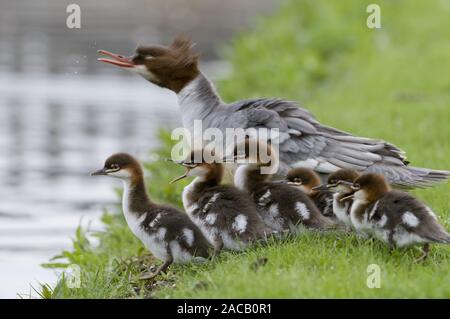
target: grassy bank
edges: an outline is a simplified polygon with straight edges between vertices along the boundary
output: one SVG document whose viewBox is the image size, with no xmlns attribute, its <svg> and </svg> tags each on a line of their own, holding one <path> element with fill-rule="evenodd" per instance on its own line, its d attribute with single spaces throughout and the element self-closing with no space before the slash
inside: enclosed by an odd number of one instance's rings
<svg viewBox="0 0 450 319">
<path fill-rule="evenodd" d="M 260 96 L 279 96 L 299 101 L 315 114 L 320 121 L 358 135 L 383 138 L 405 149 L 413 165 L 449 169 L 450 138 L 450 51 L 449 4 L 445 1 L 377 1 L 382 9 L 382 29 L 370 30 L 365 26 L 367 1 L 289 1 L 272 17 L 262 19 L 254 30 L 237 38 L 225 57 L 232 62 L 233 72 L 230 78 L 220 83 L 219 90 L 226 100 Z M 44 296 L 57 298 L 166 297 L 192 298 L 201 297 L 401 297 L 450 297 L 450 256 L 448 247 L 434 246 L 429 259 L 423 264 L 414 264 L 417 249 L 399 250 L 391 253 L 380 243 L 356 238 L 352 235 L 336 234 L 321 235 L 310 233 L 265 247 L 257 247 L 245 253 L 224 253 L 213 264 L 176 266 L 156 282 L 147 285 L 136 280 L 141 269 L 156 263 L 128 230 L 118 207 L 117 211 L 104 215 L 105 232 L 93 234 L 99 238 L 99 247 L 91 245 L 82 229 L 78 231 L 71 251 L 64 252 L 48 266 L 61 267 L 71 263 L 78 264 L 82 271 L 82 286 L 77 289 L 68 289 L 62 277 L 56 287 L 42 289 Z M 178 168 L 163 161 L 156 161 L 146 165 L 150 190 L 154 199 L 179 204 L 182 185 L 168 185 L 168 181 L 179 173 Z M 413 192 L 437 211 L 441 220 L 449 230 L 450 207 L 449 202 L 450 182 L 431 189 Z M 368 264 L 378 264 L 381 268 L 381 289 L 368 289 L 366 283 Z M 162 157 L 168 156 L 169 144 L 165 135 L 165 146 L 155 152 Z M 260 261 L 266 258 L 268 262 L 262 266 Z"/>
</svg>

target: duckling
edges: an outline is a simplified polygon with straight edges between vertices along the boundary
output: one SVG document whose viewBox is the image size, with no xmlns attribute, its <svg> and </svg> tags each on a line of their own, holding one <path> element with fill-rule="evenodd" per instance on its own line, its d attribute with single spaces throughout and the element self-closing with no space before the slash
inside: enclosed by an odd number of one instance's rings
<svg viewBox="0 0 450 319">
<path fill-rule="evenodd" d="M 268 231 L 257 212 L 254 204 L 244 192 L 231 185 L 220 185 L 224 172 L 224 167 L 222 163 L 204 161 L 203 150 L 194 150 L 186 159 L 178 163 L 186 167 L 186 172 L 171 182 L 175 182 L 189 176 L 196 177 L 189 185 L 184 188 L 182 196 L 183 204 L 188 215 L 191 219 L 201 230 L 205 236 L 214 247 L 214 256 L 223 248 L 231 250 L 242 250 L 254 242 L 265 239 Z"/>
<path fill-rule="evenodd" d="M 102 175 L 114 177 L 123 181 L 124 188 L 123 195 L 123 211 L 127 224 L 134 235 L 141 240 L 145 247 L 151 251 L 154 256 L 164 262 L 153 274 L 144 275 L 140 279 L 150 279 L 167 270 L 172 263 L 184 263 L 194 260 L 205 260 L 209 255 L 210 245 L 197 226 L 190 220 L 186 214 L 175 208 L 170 206 L 157 204 L 150 199 L 147 193 L 144 181 L 142 168 L 137 160 L 129 154 L 123 153 L 118 153 L 111 156 L 106 160 L 103 168 L 90 174 L 91 176 Z"/>
<path fill-rule="evenodd" d="M 278 162 L 278 155 L 271 145 L 262 140 L 254 141 L 246 139 L 244 143 L 235 146 L 233 155 L 235 160 L 240 160 L 244 159 L 246 163 L 238 166 L 235 172 L 234 181 L 236 187 L 247 192 L 257 206 L 259 214 L 262 216 L 264 223 L 278 233 L 298 233 L 302 226 L 315 229 L 328 229 L 335 226 L 332 220 L 322 215 L 312 200 L 295 186 L 271 181 L 273 174 L 263 174 L 262 168 L 276 167 Z M 270 159 L 262 161 L 261 150 L 266 150 Z M 250 149 L 257 149 L 256 154 L 251 154 Z M 257 143 L 256 147 L 252 147 L 251 143 Z M 242 155 L 241 149 L 245 150 Z"/>
<path fill-rule="evenodd" d="M 354 181 L 359 175 L 357 171 L 350 169 L 341 169 L 329 175 L 326 184 L 317 186 L 312 189 L 316 190 L 325 191 L 327 190 L 332 193 L 332 207 L 333 213 L 338 221 L 346 226 L 349 231 L 352 225 L 350 217 L 350 211 L 353 201 L 349 196 L 349 195 L 353 194 L 353 190 L 351 187 Z"/>
<path fill-rule="evenodd" d="M 356 229 L 360 229 L 367 232 L 373 232 L 376 237 L 389 244 L 390 247 L 403 247 L 418 244 L 423 244 L 422 249 L 423 253 L 416 261 L 425 260 L 428 255 L 430 243 L 450 243 L 450 236 L 445 229 L 438 221 L 437 217 L 431 209 L 408 193 L 396 190 L 392 190 L 386 180 L 382 175 L 369 173 L 359 176 L 352 185 L 354 202 L 352 206 L 350 215 L 352 223 Z"/>
<path fill-rule="evenodd" d="M 318 174 L 314 171 L 310 169 L 306 168 L 295 168 L 290 170 L 289 169 L 286 179 L 288 184 L 295 186 L 309 196 L 323 215 L 331 218 L 335 217 L 333 213 L 333 193 L 326 188 L 318 188 L 321 184 L 321 180 Z"/>
</svg>

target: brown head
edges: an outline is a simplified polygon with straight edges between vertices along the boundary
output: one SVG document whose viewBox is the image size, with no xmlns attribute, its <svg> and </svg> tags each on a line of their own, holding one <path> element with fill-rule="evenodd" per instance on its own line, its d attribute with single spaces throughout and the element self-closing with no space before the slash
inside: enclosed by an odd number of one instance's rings
<svg viewBox="0 0 450 319">
<path fill-rule="evenodd" d="M 288 171 L 287 178 L 287 183 L 296 186 L 300 189 L 307 194 L 311 194 L 314 192 L 313 188 L 319 186 L 321 183 L 320 177 L 313 170 L 306 168 L 294 168 Z"/>
<path fill-rule="evenodd" d="M 198 63 L 198 55 L 193 53 L 191 49 L 193 45 L 189 38 L 179 36 L 168 46 L 154 45 L 140 46 L 135 50 L 135 54 L 130 57 L 126 57 L 103 50 L 99 50 L 98 53 L 108 56 L 110 58 L 99 58 L 98 61 L 109 63 L 129 70 L 137 73 L 156 85 L 169 89 L 177 93 L 199 74 Z"/>
<path fill-rule="evenodd" d="M 358 177 L 353 183 L 352 188 L 354 191 L 354 196 L 353 196 L 355 200 L 360 200 L 364 202 L 371 203 L 376 201 L 380 198 L 386 193 L 390 191 L 390 187 L 384 176 L 378 174 L 372 173 L 367 173 Z"/>
<path fill-rule="evenodd" d="M 222 180 L 223 175 L 224 171 L 223 165 L 214 161 L 210 161 L 205 159 L 203 150 L 194 150 L 182 161 L 176 163 L 181 165 L 185 167 L 186 169 L 185 173 L 171 181 L 170 183 L 173 183 L 189 176 L 198 177 L 205 182 L 209 182 L 213 184 L 219 184 Z"/>
<path fill-rule="evenodd" d="M 351 187 L 356 178 L 358 178 L 359 174 L 357 171 L 350 169 L 341 169 L 329 175 L 327 180 L 327 184 L 321 185 L 315 188 L 318 189 L 327 189 L 333 192 L 345 194 L 352 193 L 353 191 Z"/>
<path fill-rule="evenodd" d="M 143 172 L 141 167 L 138 161 L 132 156 L 126 153 L 118 153 L 109 157 L 105 162 L 103 168 L 92 173 L 91 172 L 91 176 L 104 175 L 115 177 L 124 180 L 133 181 L 137 181 L 143 179 Z"/>
<path fill-rule="evenodd" d="M 235 145 L 233 150 L 230 154 L 231 156 L 227 156 L 223 159 L 228 162 L 231 157 L 232 161 L 238 164 L 246 164 L 246 166 L 253 169 L 257 169 L 261 168 L 261 173 L 267 175 L 272 175 L 278 170 L 279 160 L 279 156 L 276 148 L 274 148 L 270 141 L 266 141 L 265 139 L 251 138 L 247 137 L 242 141 L 238 141 Z"/>
</svg>

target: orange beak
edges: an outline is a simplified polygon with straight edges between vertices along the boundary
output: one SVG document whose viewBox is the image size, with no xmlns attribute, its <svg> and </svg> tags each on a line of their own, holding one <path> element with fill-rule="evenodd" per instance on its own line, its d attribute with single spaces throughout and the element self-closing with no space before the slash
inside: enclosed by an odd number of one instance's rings
<svg viewBox="0 0 450 319">
<path fill-rule="evenodd" d="M 113 59 L 105 58 L 98 58 L 97 61 L 103 62 L 115 65 L 121 67 L 128 68 L 135 67 L 135 65 L 130 58 L 125 57 L 121 55 L 115 54 L 105 50 L 98 50 L 97 53 L 105 55 L 110 57 Z"/>
</svg>

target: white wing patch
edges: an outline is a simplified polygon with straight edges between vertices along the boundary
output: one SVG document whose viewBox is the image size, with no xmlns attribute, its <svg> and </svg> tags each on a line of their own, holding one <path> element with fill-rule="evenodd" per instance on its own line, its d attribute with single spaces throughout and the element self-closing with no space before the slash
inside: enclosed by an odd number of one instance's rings
<svg viewBox="0 0 450 319">
<path fill-rule="evenodd" d="M 274 204 L 270 206 L 269 210 L 269 214 L 273 217 L 275 217 L 279 215 L 278 204 Z"/>
<path fill-rule="evenodd" d="M 271 193 L 270 190 L 268 190 L 259 198 L 258 203 L 259 205 L 263 206 L 267 205 L 267 204 L 270 200 Z"/>
<path fill-rule="evenodd" d="M 246 229 L 247 223 L 247 216 L 246 216 L 242 214 L 236 216 L 235 220 L 232 225 L 232 228 L 239 233 L 243 233 Z"/>
<path fill-rule="evenodd" d="M 378 222 L 378 226 L 380 227 L 384 227 L 386 224 L 388 220 L 387 216 L 385 214 L 383 215 L 382 216 Z"/>
<path fill-rule="evenodd" d="M 192 230 L 188 228 L 184 228 L 183 231 L 184 236 L 188 245 L 191 246 L 193 245 L 194 241 L 194 234 Z"/>
<path fill-rule="evenodd" d="M 150 222 L 149 226 L 152 228 L 154 228 L 158 223 L 161 217 L 161 215 L 159 212 L 156 217 Z"/>
<path fill-rule="evenodd" d="M 204 206 L 203 208 L 203 212 L 207 212 L 213 203 L 219 198 L 220 194 L 221 193 L 215 193 Z"/>
<path fill-rule="evenodd" d="M 216 222 L 217 218 L 217 214 L 213 213 L 212 213 L 205 215 L 205 222 L 208 224 L 212 225 Z"/>
<path fill-rule="evenodd" d="M 369 217 L 369 219 L 373 219 L 372 218 L 375 214 L 376 213 L 379 201 L 377 201 L 370 212 Z"/>
<path fill-rule="evenodd" d="M 297 202 L 295 205 L 295 208 L 298 214 L 300 214 L 304 220 L 306 220 L 310 218 L 310 212 L 307 208 L 305 204 L 301 202 Z"/>
<path fill-rule="evenodd" d="M 166 228 L 161 228 L 157 231 L 156 235 L 157 239 L 161 240 L 162 241 L 164 240 L 167 230 Z"/>
<path fill-rule="evenodd" d="M 411 227 L 417 227 L 419 223 L 419 219 L 412 213 L 408 211 L 406 211 L 402 216 L 402 222 Z"/>
</svg>

